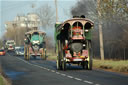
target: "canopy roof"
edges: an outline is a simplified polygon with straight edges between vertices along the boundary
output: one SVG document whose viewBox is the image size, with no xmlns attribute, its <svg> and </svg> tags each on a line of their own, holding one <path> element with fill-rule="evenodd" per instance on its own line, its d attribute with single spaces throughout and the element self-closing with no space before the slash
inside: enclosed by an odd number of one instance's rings
<svg viewBox="0 0 128 85">
<path fill-rule="evenodd" d="M 25 35 L 32 34 L 35 32 L 38 32 L 40 34 L 46 35 L 46 33 L 38 30 L 31 30 L 33 31 L 26 32 Z"/>
<path fill-rule="evenodd" d="M 72 26 L 75 22 L 79 22 L 83 25 L 85 25 L 87 22 L 90 23 L 93 27 L 94 23 L 94 22 L 86 18 L 74 18 L 67 20 L 62 23 L 61 24 L 57 29 L 57 31 L 58 31 L 62 30 L 64 25 L 68 23 L 69 24 Z"/>
</svg>

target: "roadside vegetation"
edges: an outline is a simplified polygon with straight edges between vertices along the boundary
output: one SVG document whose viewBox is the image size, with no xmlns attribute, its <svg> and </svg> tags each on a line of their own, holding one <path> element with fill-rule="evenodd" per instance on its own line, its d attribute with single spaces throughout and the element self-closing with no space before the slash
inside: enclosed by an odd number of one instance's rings
<svg viewBox="0 0 128 85">
<path fill-rule="evenodd" d="M 117 72 L 121 72 L 128 73 L 128 60 L 104 60 L 104 61 L 97 59 L 93 59 L 93 67 L 95 68 L 108 70 Z M 48 55 L 48 60 L 52 60 L 56 61 L 57 56 L 56 58 L 57 55 L 54 54 L 53 56 L 51 53 L 46 54 Z"/>
<path fill-rule="evenodd" d="M 94 59 L 93 62 L 93 66 L 96 68 L 106 69 L 119 72 L 124 72 L 128 73 L 128 60 L 124 61 L 125 60 L 107 60 L 101 61 L 103 60 Z"/>
<path fill-rule="evenodd" d="M 1 75 L 0 76 L 0 85 L 5 85 L 3 79 Z"/>
<path fill-rule="evenodd" d="M 4 74 L 0 65 L 0 85 L 11 85 L 11 81 L 6 77 L 6 78 L 3 76 Z"/>
</svg>

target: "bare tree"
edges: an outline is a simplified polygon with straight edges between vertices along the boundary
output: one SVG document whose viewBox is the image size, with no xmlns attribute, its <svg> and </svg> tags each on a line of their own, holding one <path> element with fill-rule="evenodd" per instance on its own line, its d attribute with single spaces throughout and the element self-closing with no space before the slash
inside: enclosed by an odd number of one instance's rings
<svg viewBox="0 0 128 85">
<path fill-rule="evenodd" d="M 41 22 L 41 27 L 42 25 L 43 29 L 45 29 L 53 25 L 53 22 L 55 22 L 55 13 L 52 8 L 52 7 L 47 4 L 45 5 L 44 5 L 38 8 L 36 12 L 39 17 Z"/>
</svg>

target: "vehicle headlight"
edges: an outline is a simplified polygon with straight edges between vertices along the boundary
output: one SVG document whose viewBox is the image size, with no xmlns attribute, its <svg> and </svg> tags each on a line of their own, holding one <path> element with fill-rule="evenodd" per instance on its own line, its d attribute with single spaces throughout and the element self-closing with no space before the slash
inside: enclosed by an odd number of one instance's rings
<svg viewBox="0 0 128 85">
<path fill-rule="evenodd" d="M 89 32 L 88 28 L 87 30 L 86 28 L 85 32 Z"/>
</svg>

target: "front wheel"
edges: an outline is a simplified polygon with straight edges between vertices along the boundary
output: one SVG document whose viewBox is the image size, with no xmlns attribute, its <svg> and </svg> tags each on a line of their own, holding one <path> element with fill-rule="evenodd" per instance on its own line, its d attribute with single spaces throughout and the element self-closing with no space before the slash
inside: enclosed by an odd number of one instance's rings
<svg viewBox="0 0 128 85">
<path fill-rule="evenodd" d="M 30 60 L 30 56 L 29 47 L 27 47 L 27 53 L 26 60 Z"/>
</svg>

